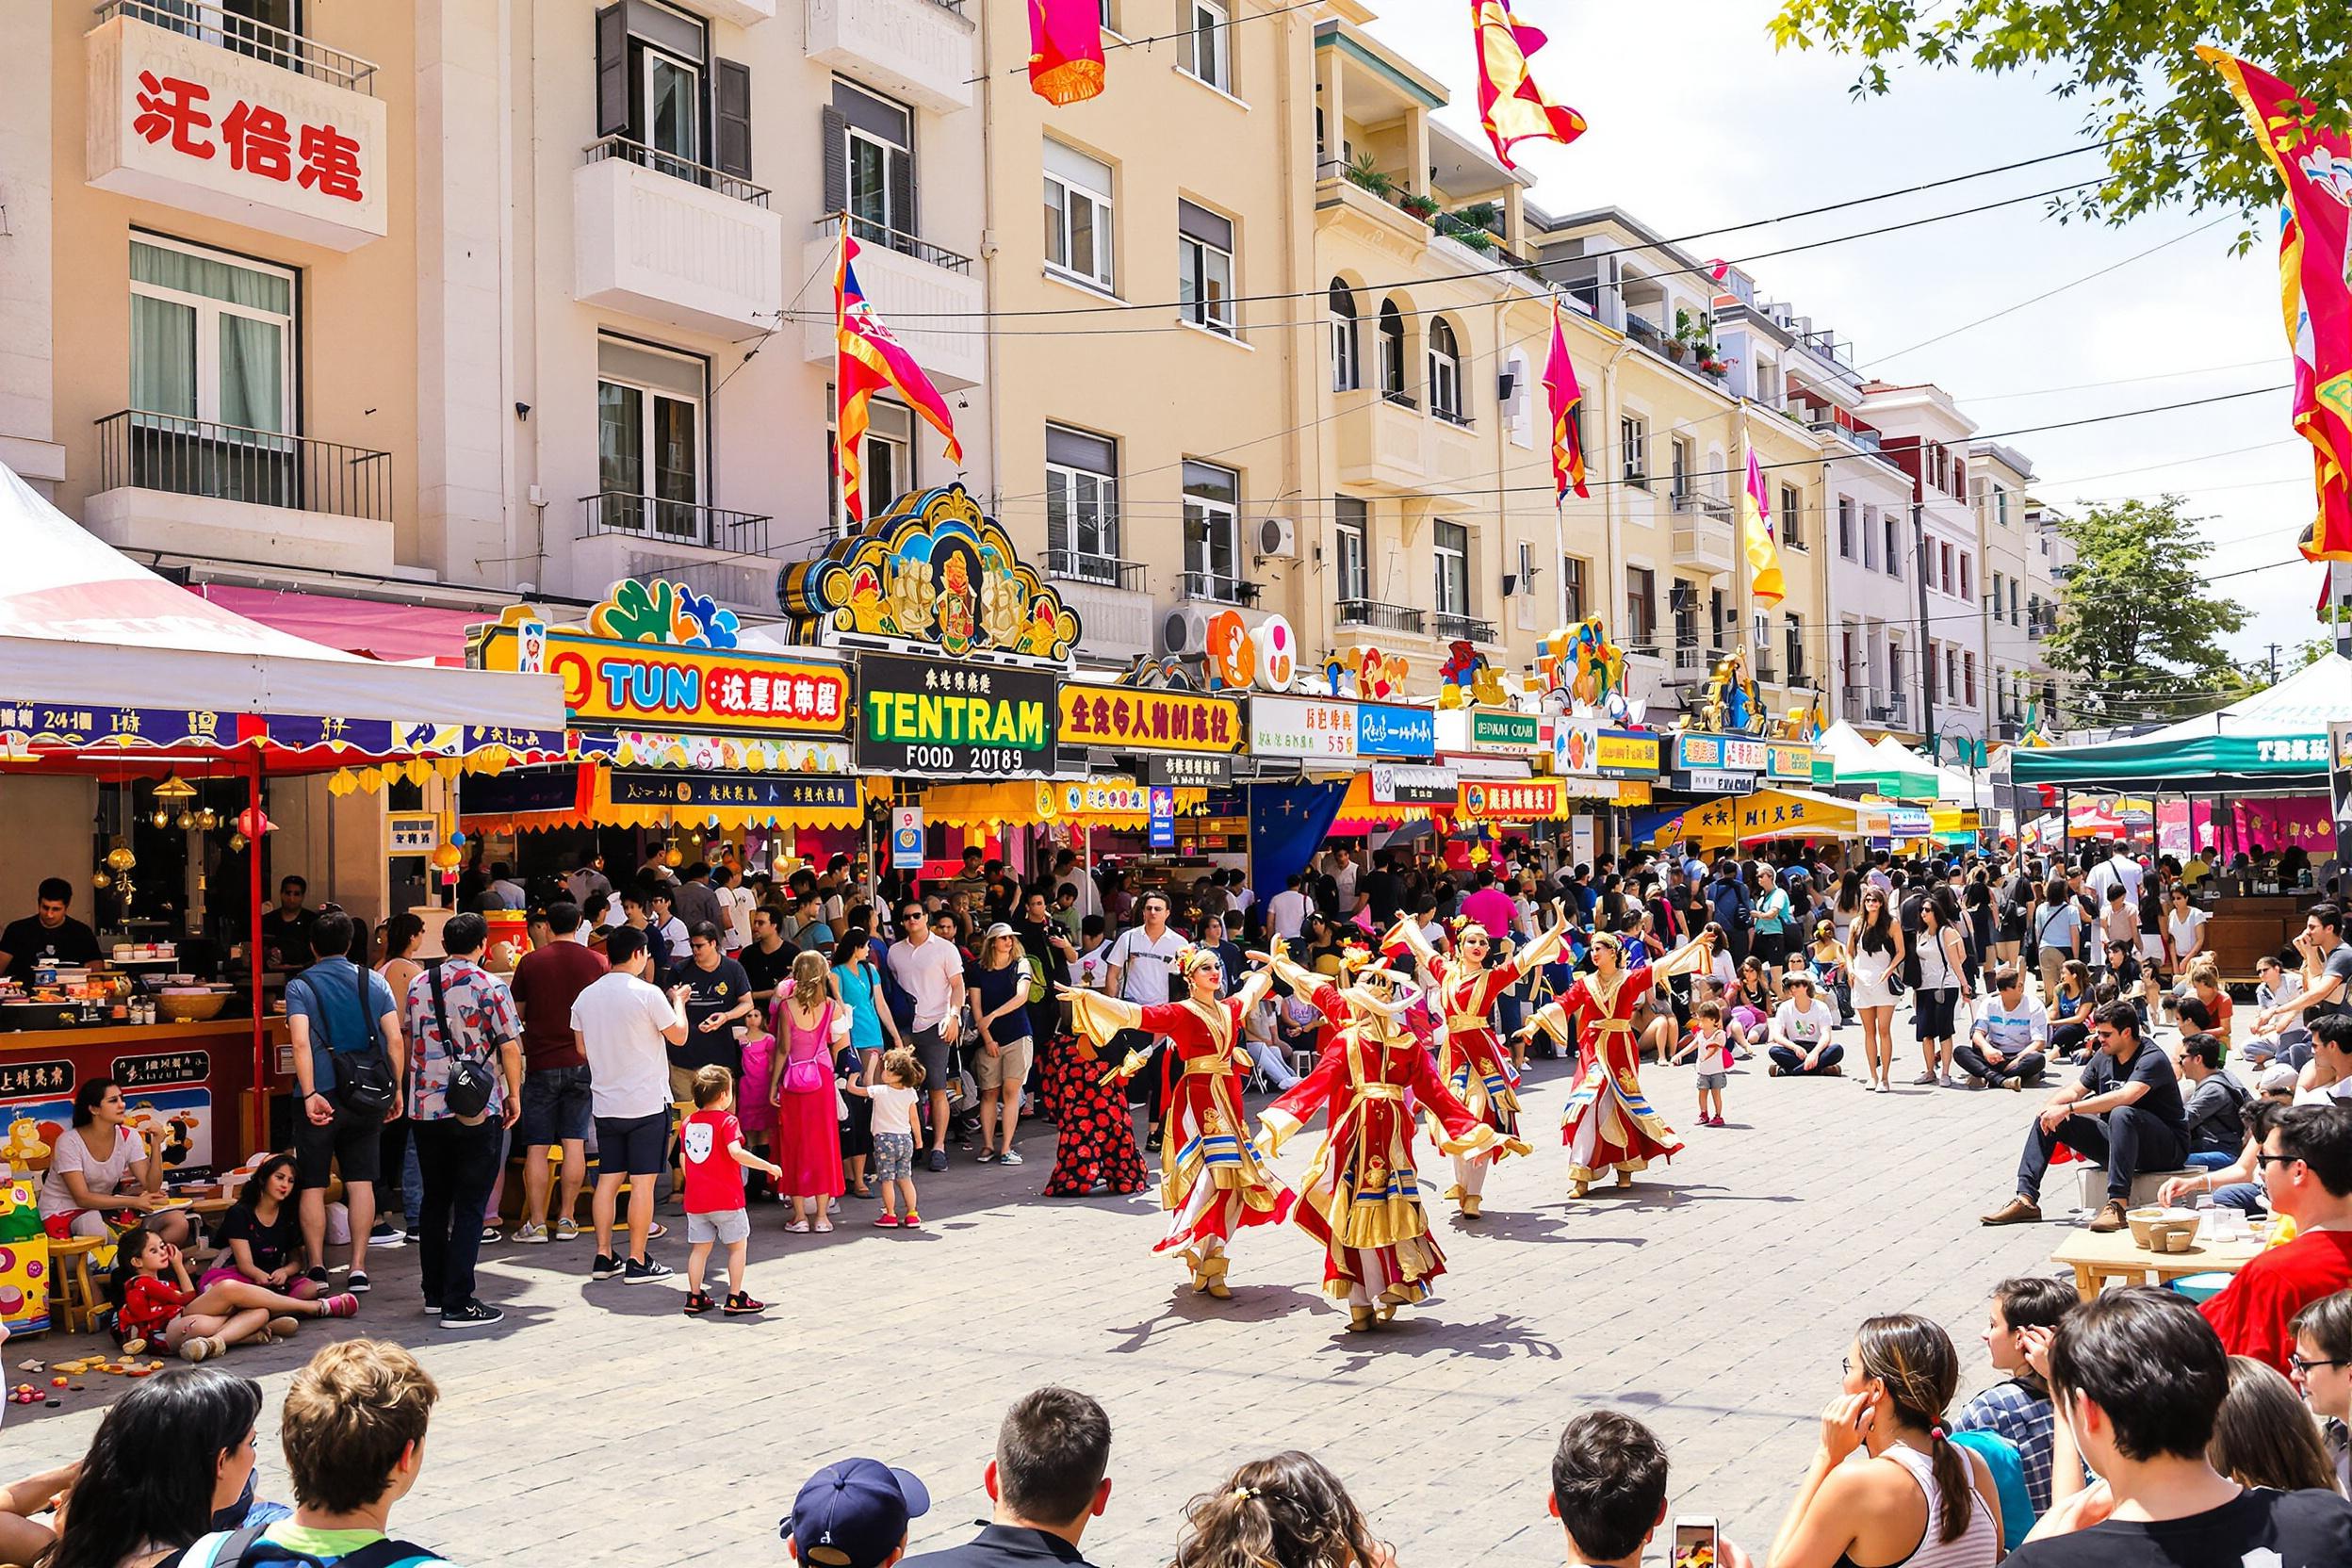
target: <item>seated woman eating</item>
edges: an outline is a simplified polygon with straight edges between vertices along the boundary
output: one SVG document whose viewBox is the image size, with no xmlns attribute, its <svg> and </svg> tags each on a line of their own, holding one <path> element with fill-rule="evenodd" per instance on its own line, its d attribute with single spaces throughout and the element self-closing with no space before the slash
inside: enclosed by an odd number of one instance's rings
<svg viewBox="0 0 2352 1568">
<path fill-rule="evenodd" d="M 38 1196 L 38 1211 L 48 1235 L 56 1241 L 74 1236 L 104 1239 L 111 1233 L 106 1214 L 128 1211 L 173 1245 L 187 1245 L 193 1233 L 192 1222 L 163 1192 L 163 1165 L 159 1149 L 151 1149 L 137 1130 L 126 1126 L 128 1108 L 118 1083 L 108 1077 L 86 1080 L 74 1094 L 71 1128 L 58 1137 Z"/>
</svg>

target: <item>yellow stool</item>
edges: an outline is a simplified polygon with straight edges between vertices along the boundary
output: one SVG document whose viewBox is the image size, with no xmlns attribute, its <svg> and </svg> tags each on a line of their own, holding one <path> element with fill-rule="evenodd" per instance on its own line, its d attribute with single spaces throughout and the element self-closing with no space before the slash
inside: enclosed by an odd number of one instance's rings
<svg viewBox="0 0 2352 1568">
<path fill-rule="evenodd" d="M 99 1238 L 78 1237 L 50 1241 L 52 1317 L 70 1333 L 93 1332 L 106 1304 L 90 1272 L 90 1256 L 103 1244 Z"/>
</svg>

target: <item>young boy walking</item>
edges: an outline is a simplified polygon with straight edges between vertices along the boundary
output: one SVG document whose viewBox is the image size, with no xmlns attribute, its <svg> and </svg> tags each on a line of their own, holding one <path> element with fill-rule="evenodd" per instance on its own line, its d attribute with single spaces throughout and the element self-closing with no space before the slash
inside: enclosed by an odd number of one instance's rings
<svg viewBox="0 0 2352 1568">
<path fill-rule="evenodd" d="M 680 1133 L 689 1245 L 687 1315 L 709 1313 L 713 1304 L 705 1288 L 706 1266 L 714 1242 L 727 1244 L 728 1290 L 722 1311 L 731 1316 L 763 1312 L 765 1304 L 748 1296 L 742 1287 L 750 1229 L 742 1170 L 748 1167 L 780 1179 L 780 1168 L 743 1148 L 741 1125 L 734 1115 L 733 1076 L 724 1066 L 709 1065 L 697 1070 L 693 1084 L 696 1109 Z"/>
<path fill-rule="evenodd" d="M 1711 999 L 1700 1002 L 1693 1012 L 1691 1031 L 1672 1059 L 1677 1062 L 1694 1055 L 1699 1113 L 1697 1120 L 1700 1126 L 1723 1127 L 1723 1094 L 1731 1068 L 1731 1045 L 1724 1024 L 1722 1004 Z"/>
</svg>

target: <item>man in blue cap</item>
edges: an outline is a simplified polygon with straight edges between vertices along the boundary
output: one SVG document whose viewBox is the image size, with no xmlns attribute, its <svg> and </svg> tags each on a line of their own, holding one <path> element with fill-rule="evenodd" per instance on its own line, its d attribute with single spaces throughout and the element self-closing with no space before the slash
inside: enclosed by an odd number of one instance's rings
<svg viewBox="0 0 2352 1568">
<path fill-rule="evenodd" d="M 806 1568 L 890 1568 L 905 1555 L 909 1521 L 925 1513 L 931 1504 L 927 1489 L 914 1474 L 865 1458 L 854 1458 L 824 1466 L 804 1484 L 781 1527 L 789 1553 Z"/>
</svg>

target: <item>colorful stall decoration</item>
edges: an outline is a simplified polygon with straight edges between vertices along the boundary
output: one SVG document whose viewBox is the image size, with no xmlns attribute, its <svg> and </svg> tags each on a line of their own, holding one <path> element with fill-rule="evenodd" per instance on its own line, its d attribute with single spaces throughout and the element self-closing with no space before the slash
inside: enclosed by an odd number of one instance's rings
<svg viewBox="0 0 2352 1568">
<path fill-rule="evenodd" d="M 816 561 L 786 566 L 778 578 L 777 600 L 797 644 L 832 646 L 857 643 L 928 651 L 955 659 L 979 655 L 1067 665 L 1080 633 L 1079 618 L 1033 567 L 1020 560 L 1004 531 L 958 483 L 904 497 L 886 513 L 834 544 Z"/>
<path fill-rule="evenodd" d="M 1757 683 L 1749 676 L 1745 649 L 1735 648 L 1717 663 L 1694 711 L 1685 718 L 1684 728 L 1702 732 L 1747 735 L 1762 734 L 1770 721 Z"/>
<path fill-rule="evenodd" d="M 1369 645 L 1357 645 L 1336 650 L 1325 661 L 1322 683 L 1324 694 L 1335 698 L 1386 701 L 1403 697 L 1411 662 Z"/>
<path fill-rule="evenodd" d="M 1556 776 L 1636 780 L 1656 779 L 1661 773 L 1661 737 L 1653 731 L 1612 728 L 1595 719 L 1560 716 L 1546 721 L 1551 771 Z"/>
<path fill-rule="evenodd" d="M 1236 610 L 1224 610 L 1210 617 L 1204 631 L 1203 672 L 1210 690 L 1285 692 L 1290 689 L 1298 674 L 1297 638 L 1285 616 L 1269 614 L 1253 626 Z"/>
<path fill-rule="evenodd" d="M 1575 810 L 1576 799 L 1560 789 L 1559 780 L 1548 778 L 1508 780 L 1464 778 L 1459 784 L 1460 815 L 1469 822 L 1535 822 L 1555 820 Z"/>
<path fill-rule="evenodd" d="M 1455 640 L 1448 645 L 1448 656 L 1440 670 L 1439 708 L 1458 709 L 1469 706 L 1499 707 L 1507 700 L 1501 672 L 1468 640 Z"/>
<path fill-rule="evenodd" d="M 213 755 L 240 746 L 267 752 L 272 767 L 329 768 L 340 760 L 429 757 L 457 760 L 490 759 L 499 767 L 515 760 L 543 761 L 565 756 L 566 740 L 560 730 L 297 715 L 259 715 L 210 710 L 69 707 L 23 701 L 0 701 L 0 760 L 33 760 L 45 752 L 120 753 L 127 760 L 173 750 Z"/>
<path fill-rule="evenodd" d="M 1540 643 L 1529 686 L 1546 710 L 1592 714 L 1621 725 L 1639 725 L 1644 705 L 1628 698 L 1623 651 L 1610 642 L 1600 619 L 1593 615 L 1570 628 L 1560 628 Z"/>
</svg>

